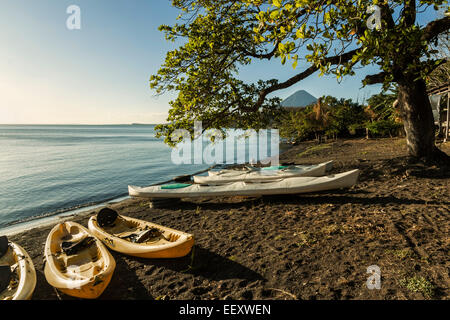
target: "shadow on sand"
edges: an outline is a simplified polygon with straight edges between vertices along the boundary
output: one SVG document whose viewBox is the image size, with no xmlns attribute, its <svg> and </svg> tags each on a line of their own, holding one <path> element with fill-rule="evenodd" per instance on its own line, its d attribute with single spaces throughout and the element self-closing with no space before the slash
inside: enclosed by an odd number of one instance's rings
<svg viewBox="0 0 450 320">
<path fill-rule="evenodd" d="M 201 276 L 208 279 L 217 281 L 231 279 L 241 279 L 250 281 L 265 280 L 260 274 L 236 262 L 208 250 L 197 245 L 194 245 L 193 250 L 185 257 L 174 259 L 151 259 L 133 258 L 138 262 L 149 265 L 153 265 L 159 268 L 169 269 L 176 272 L 188 274 L 196 276 Z"/>
</svg>

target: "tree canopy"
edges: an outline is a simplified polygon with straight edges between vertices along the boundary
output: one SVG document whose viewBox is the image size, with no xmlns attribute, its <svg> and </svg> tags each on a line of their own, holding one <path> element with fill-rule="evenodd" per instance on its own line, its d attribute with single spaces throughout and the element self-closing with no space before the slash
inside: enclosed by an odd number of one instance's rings
<svg viewBox="0 0 450 320">
<path fill-rule="evenodd" d="M 358 68 L 371 64 L 379 67 L 380 72 L 366 77 L 363 82 L 367 84 L 382 83 L 386 88 L 392 83 L 426 79 L 431 72 L 442 63 L 442 59 L 436 58 L 432 46 L 438 36 L 450 29 L 450 19 L 448 15 L 421 24 L 417 23 L 419 16 L 449 4 L 446 0 L 425 1 L 335 0 L 314 1 L 310 0 L 172 0 L 172 5 L 182 10 L 178 24 L 160 26 L 168 41 L 185 40 L 180 47 L 167 53 L 165 62 L 157 73 L 151 76 L 150 85 L 159 94 L 169 91 L 178 91 L 178 97 L 172 101 L 167 124 L 156 127 L 160 136 L 166 137 L 166 142 L 170 143 L 170 135 L 177 127 L 192 130 L 194 120 L 202 120 L 204 129 L 230 127 L 259 129 L 267 126 L 278 112 L 280 99 L 267 97 L 273 92 L 287 88 L 315 73 L 335 75 L 339 79 L 348 75 L 354 75 Z M 247 83 L 239 79 L 239 67 L 250 64 L 255 60 L 266 60 L 279 59 L 281 64 L 291 63 L 298 73 L 291 78 L 281 81 L 277 79 Z M 375 13 L 368 8 L 376 4 L 380 14 L 380 28 L 370 28 L 367 22 Z"/>
</svg>

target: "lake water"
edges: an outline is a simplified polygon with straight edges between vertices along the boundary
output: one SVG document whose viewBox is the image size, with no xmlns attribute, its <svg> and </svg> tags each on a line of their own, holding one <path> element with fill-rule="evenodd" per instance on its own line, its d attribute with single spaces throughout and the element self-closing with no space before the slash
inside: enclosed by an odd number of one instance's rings
<svg viewBox="0 0 450 320">
<path fill-rule="evenodd" d="M 208 168 L 211 164 L 186 164 L 176 165 L 171 160 L 172 149 L 165 145 L 162 140 L 155 138 L 154 126 L 150 125 L 84 126 L 53 126 L 41 125 L 37 126 L 0 125 L 0 229 L 12 223 L 50 215 L 114 199 L 128 195 L 128 185 L 145 186 L 170 179 L 177 175 L 188 174 Z"/>
</svg>

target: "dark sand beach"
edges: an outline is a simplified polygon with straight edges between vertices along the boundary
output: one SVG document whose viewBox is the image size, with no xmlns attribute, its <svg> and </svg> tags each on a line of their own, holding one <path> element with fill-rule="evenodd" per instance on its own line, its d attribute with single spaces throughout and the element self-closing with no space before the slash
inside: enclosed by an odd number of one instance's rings
<svg viewBox="0 0 450 320">
<path fill-rule="evenodd" d="M 318 163 L 332 159 L 336 160 L 333 173 L 357 168 L 361 170 L 360 182 L 351 189 L 291 196 L 186 200 L 164 209 L 149 209 L 148 201 L 133 199 L 109 205 L 121 214 L 143 219 L 194 234 L 195 245 L 190 255 L 177 259 L 141 259 L 112 252 L 117 264 L 111 283 L 99 299 L 361 299 L 450 299 L 449 259 L 450 168 L 408 163 L 405 139 L 394 138 L 371 140 L 340 140 L 322 144 L 306 143 L 291 148 L 281 156 L 281 160 L 301 164 Z M 32 299 L 75 299 L 63 294 L 59 294 L 46 282 L 43 272 L 43 251 L 46 238 L 51 227 L 42 227 L 9 237 L 28 251 L 36 267 L 37 285 Z M 367 268 L 376 264 L 381 270 L 381 290 L 369 290 L 366 285 Z M 87 226 L 87 219 L 97 210 L 71 219 Z M 450 154 L 450 143 L 440 145 L 446 153 Z"/>
</svg>

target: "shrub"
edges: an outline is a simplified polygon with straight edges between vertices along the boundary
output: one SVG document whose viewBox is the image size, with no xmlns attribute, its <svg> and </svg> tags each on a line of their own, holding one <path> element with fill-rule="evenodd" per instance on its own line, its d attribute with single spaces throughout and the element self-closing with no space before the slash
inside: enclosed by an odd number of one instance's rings
<svg viewBox="0 0 450 320">
<path fill-rule="evenodd" d="M 368 122 L 367 124 L 367 128 L 372 135 L 375 136 L 385 137 L 388 136 L 393 137 L 391 136 L 396 136 L 400 133 L 399 132 L 403 127 L 402 123 L 397 123 L 389 119 L 385 120 L 379 120 L 372 122 Z"/>
</svg>

